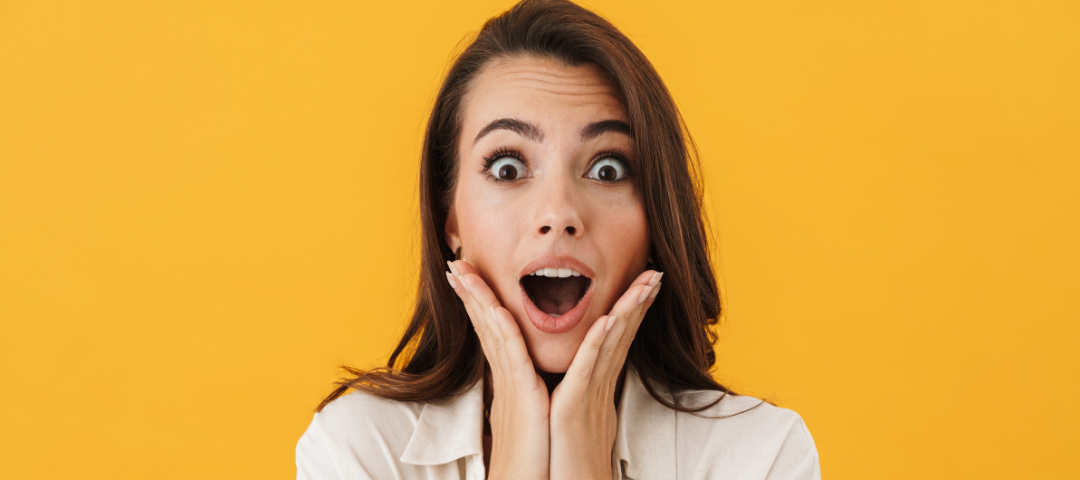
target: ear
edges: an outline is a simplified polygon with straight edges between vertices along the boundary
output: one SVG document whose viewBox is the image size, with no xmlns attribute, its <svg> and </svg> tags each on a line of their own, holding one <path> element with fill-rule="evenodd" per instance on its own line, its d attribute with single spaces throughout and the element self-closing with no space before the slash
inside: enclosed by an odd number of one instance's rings
<svg viewBox="0 0 1080 480">
<path fill-rule="evenodd" d="M 448 212 L 444 231 L 445 237 L 445 241 L 452 251 L 456 252 L 461 245 L 456 219 L 456 215 L 453 207 L 451 207 Z"/>
</svg>

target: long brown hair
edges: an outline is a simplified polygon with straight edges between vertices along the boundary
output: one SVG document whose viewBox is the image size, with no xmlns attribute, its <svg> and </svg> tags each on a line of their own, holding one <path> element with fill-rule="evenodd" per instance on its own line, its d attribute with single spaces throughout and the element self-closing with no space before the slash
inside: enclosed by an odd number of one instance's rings
<svg viewBox="0 0 1080 480">
<path fill-rule="evenodd" d="M 336 389 L 322 401 L 317 410 L 352 389 L 399 401 L 436 402 L 455 396 L 482 378 L 486 360 L 466 310 L 445 279 L 446 261 L 455 258 L 442 236 L 456 181 L 457 143 L 461 128 L 463 99 L 473 79 L 491 60 L 530 55 L 554 59 L 569 65 L 594 64 L 608 74 L 625 99 L 634 141 L 636 182 L 643 201 L 651 245 L 652 268 L 665 272 L 664 286 L 649 310 L 628 353 L 627 363 L 636 368 L 647 391 L 662 404 L 679 411 L 698 412 L 716 403 L 694 408 L 663 398 L 657 391 L 657 383 L 671 392 L 705 389 L 729 393 L 709 373 L 715 361 L 716 326 L 722 309 L 709 253 L 696 148 L 668 90 L 649 61 L 631 41 L 604 18 L 566 0 L 525 0 L 486 22 L 475 39 L 453 63 L 439 91 L 426 128 L 420 167 L 420 197 L 422 252 L 418 294 L 412 319 L 385 367 L 364 371 L 344 366 L 351 377 L 340 380 Z"/>
</svg>

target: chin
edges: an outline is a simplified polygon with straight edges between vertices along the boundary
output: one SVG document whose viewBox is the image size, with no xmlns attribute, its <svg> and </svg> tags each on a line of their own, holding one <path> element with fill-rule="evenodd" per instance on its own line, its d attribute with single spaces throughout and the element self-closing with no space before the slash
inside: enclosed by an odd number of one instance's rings
<svg viewBox="0 0 1080 480">
<path fill-rule="evenodd" d="M 573 358 L 563 358 L 563 357 L 547 359 L 542 356 L 538 356 L 533 358 L 535 368 L 538 370 L 549 373 L 564 373 L 568 370 Z"/>
<path fill-rule="evenodd" d="M 529 353 L 536 369 L 549 373 L 565 373 L 569 368 L 575 356 L 583 338 L 572 341 L 566 338 L 552 338 L 547 342 L 540 342 L 528 345 Z M 566 333 L 559 336 L 567 336 Z"/>
</svg>

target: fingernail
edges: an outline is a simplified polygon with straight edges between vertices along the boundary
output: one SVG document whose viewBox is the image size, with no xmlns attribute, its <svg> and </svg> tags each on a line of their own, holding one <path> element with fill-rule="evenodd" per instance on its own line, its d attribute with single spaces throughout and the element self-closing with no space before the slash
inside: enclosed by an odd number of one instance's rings
<svg viewBox="0 0 1080 480">
<path fill-rule="evenodd" d="M 605 332 L 609 331 L 613 325 L 614 322 L 616 318 L 617 317 L 613 315 L 608 317 L 608 319 L 605 326 Z"/>
<path fill-rule="evenodd" d="M 646 286 L 640 295 L 637 303 L 640 304 L 648 297 L 653 288 L 654 287 L 648 286 Z"/>
<path fill-rule="evenodd" d="M 447 279 L 449 283 L 454 290 L 458 290 L 458 286 L 456 281 L 453 276 L 450 272 L 445 272 L 446 274 Z"/>
<path fill-rule="evenodd" d="M 460 276 L 457 270 L 451 261 L 447 261 L 447 264 L 450 270 L 456 278 Z"/>
<path fill-rule="evenodd" d="M 659 282 L 662 276 L 663 276 L 663 272 L 657 272 L 652 276 L 648 283 L 649 286 L 656 286 Z"/>
<path fill-rule="evenodd" d="M 649 299 L 654 299 L 657 295 L 662 285 L 662 283 L 658 283 L 656 286 L 649 295 Z"/>
</svg>

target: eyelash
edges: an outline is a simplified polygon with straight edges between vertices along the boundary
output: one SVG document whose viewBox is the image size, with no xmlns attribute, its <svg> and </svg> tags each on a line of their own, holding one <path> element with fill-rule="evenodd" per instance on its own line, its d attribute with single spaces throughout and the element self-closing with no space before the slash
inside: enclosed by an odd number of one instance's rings
<svg viewBox="0 0 1080 480">
<path fill-rule="evenodd" d="M 616 184 L 631 180 L 634 176 L 634 172 L 628 159 L 629 155 L 618 149 L 608 149 L 600 152 L 595 156 L 593 158 L 589 165 L 588 170 L 591 170 L 596 163 L 606 158 L 613 158 L 620 161 L 625 168 L 626 174 L 622 179 L 611 182 L 605 182 L 603 183 Z"/>
<path fill-rule="evenodd" d="M 523 163 L 528 167 L 528 164 L 519 150 L 508 147 L 500 147 L 484 158 L 483 168 L 481 172 L 487 174 L 488 178 L 498 183 L 510 183 L 518 180 L 504 180 L 491 175 L 489 171 L 492 164 L 499 159 L 507 157 L 513 158 Z M 626 175 L 622 179 L 610 182 L 604 182 L 602 183 L 615 184 L 621 183 L 630 179 L 635 175 L 626 154 L 622 151 L 618 149 L 608 149 L 600 152 L 593 158 L 589 165 L 588 170 L 590 170 L 597 162 L 606 158 L 613 158 L 618 160 L 622 163 L 626 170 Z"/>
<path fill-rule="evenodd" d="M 493 163 L 497 160 L 506 157 L 510 157 L 518 160 L 527 165 L 520 151 L 519 150 L 507 147 L 500 147 L 484 158 L 484 162 L 482 172 L 487 172 L 489 177 L 499 182 L 512 182 L 509 180 L 503 180 L 493 176 L 488 171 Z"/>
</svg>

